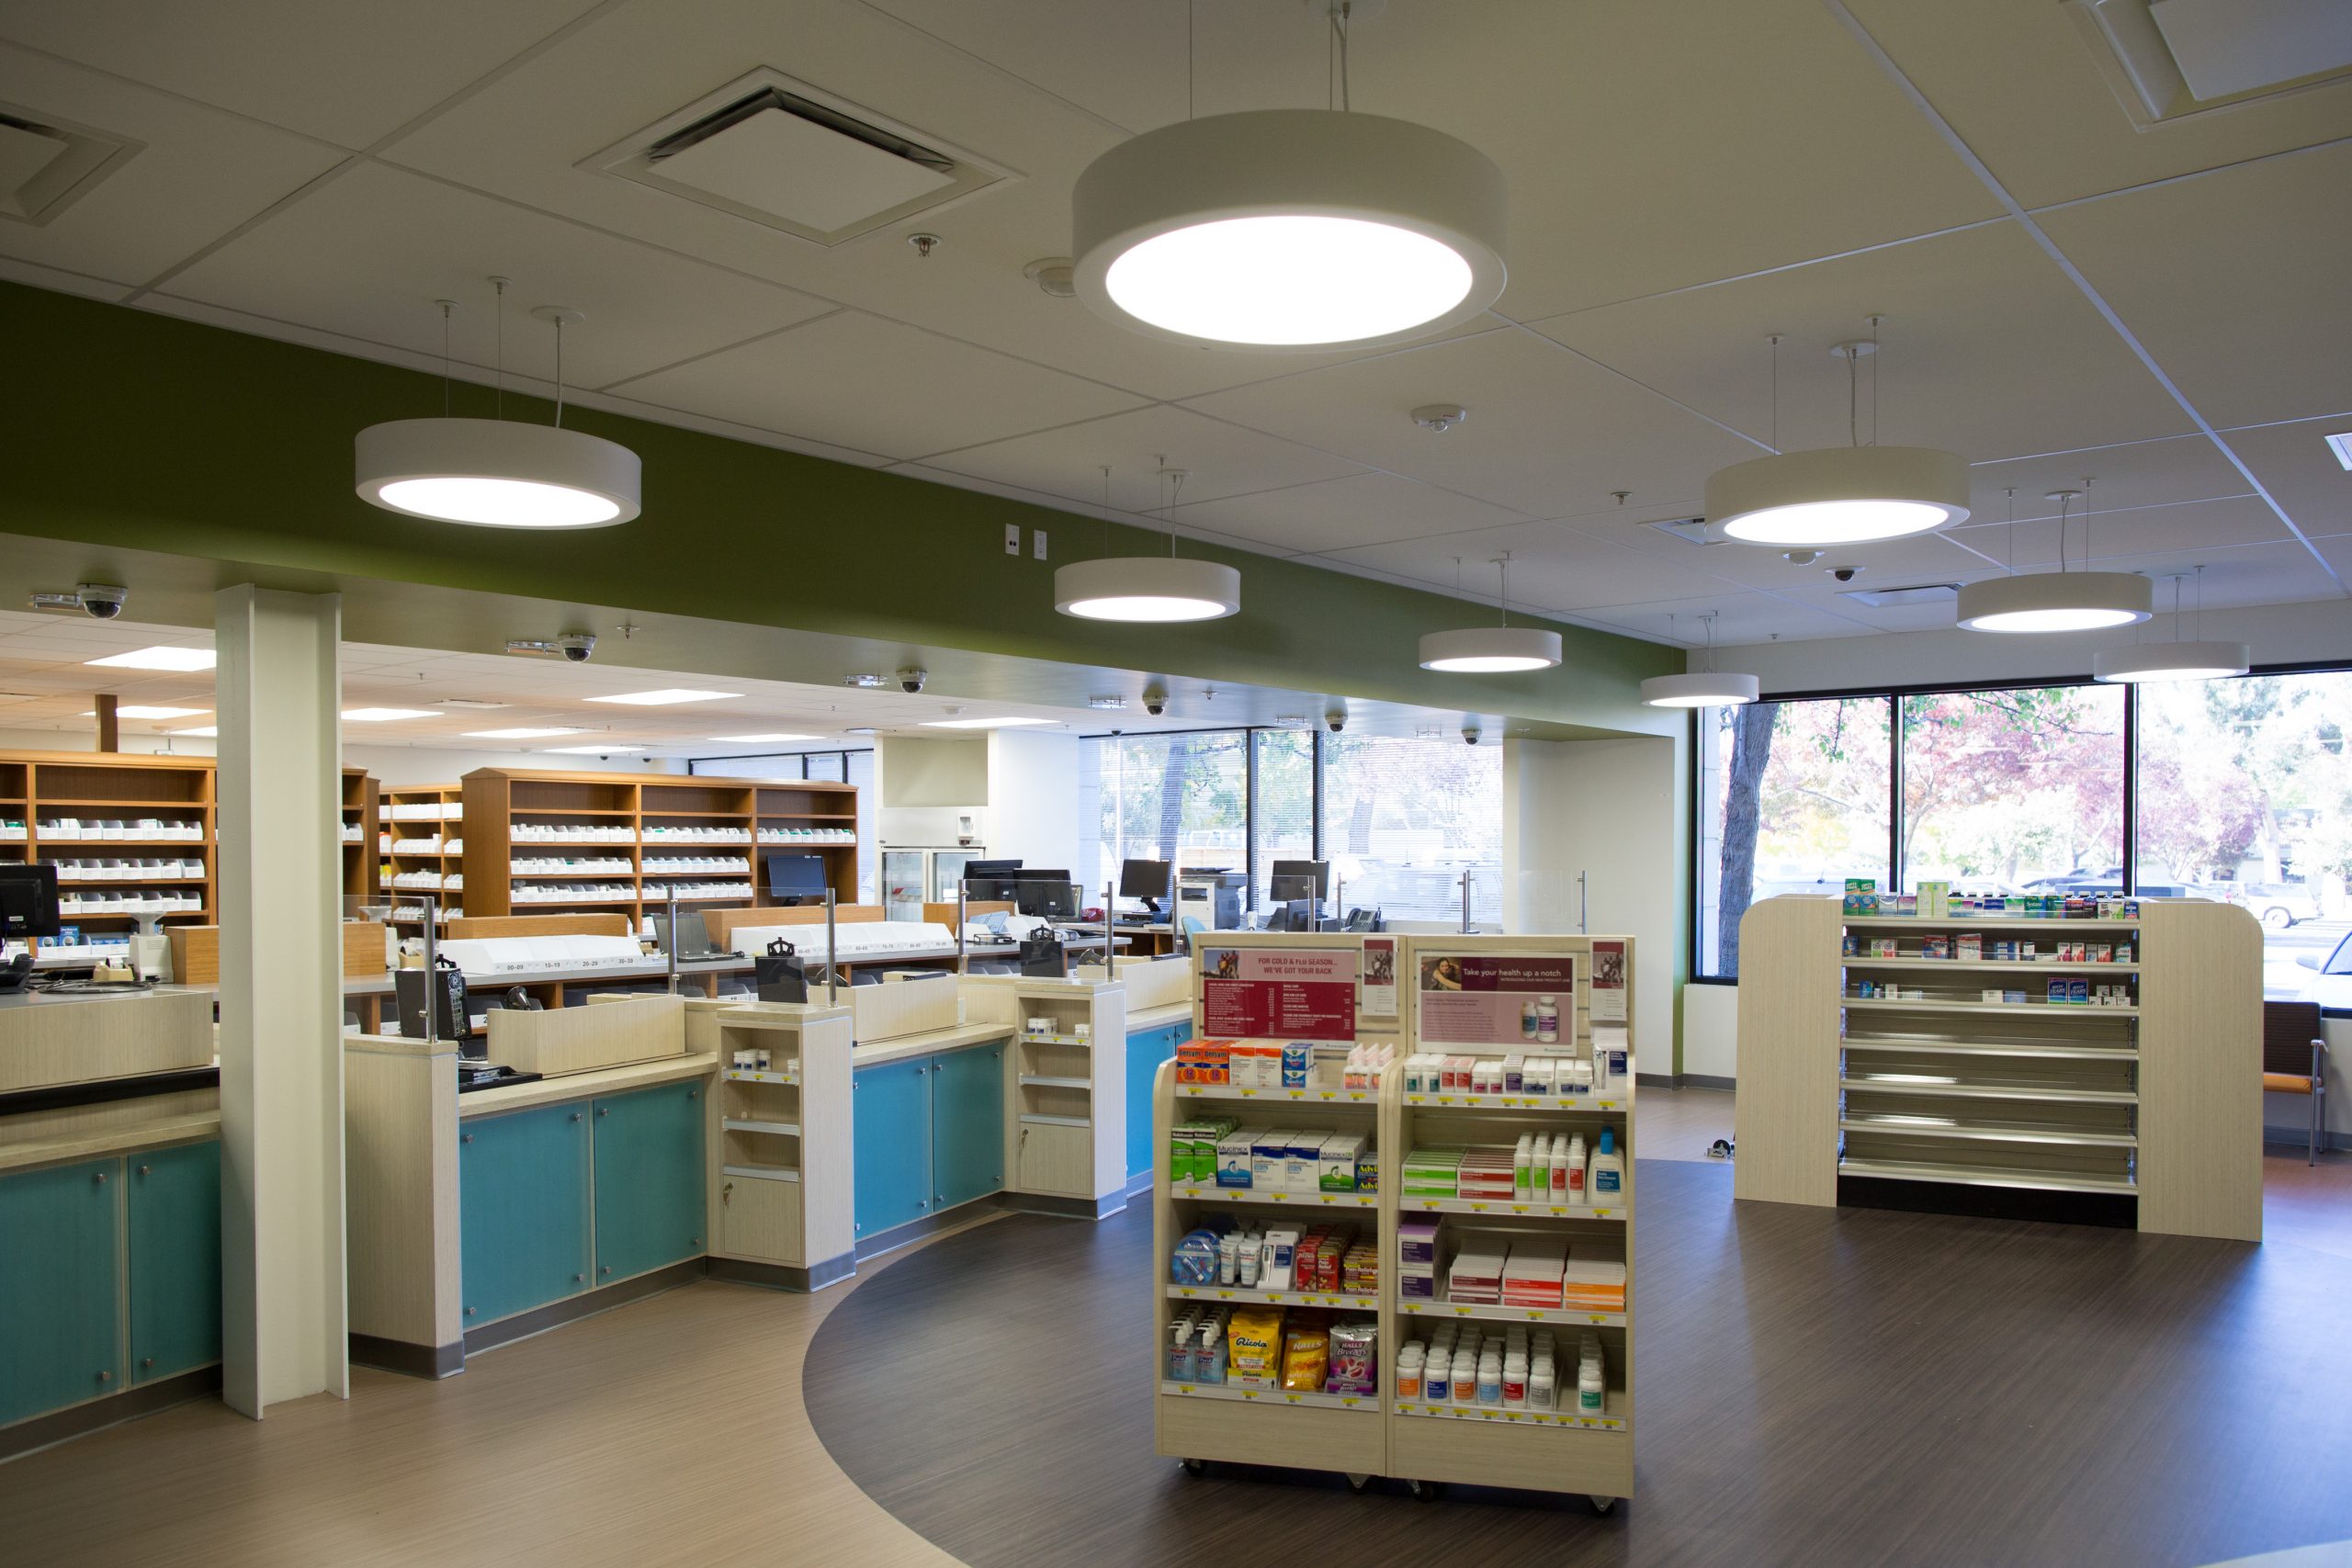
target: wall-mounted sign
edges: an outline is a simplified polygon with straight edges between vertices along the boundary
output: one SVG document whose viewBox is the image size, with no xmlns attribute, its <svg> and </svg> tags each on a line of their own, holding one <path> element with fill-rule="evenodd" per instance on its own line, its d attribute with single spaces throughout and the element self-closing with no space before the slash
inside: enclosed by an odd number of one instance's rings
<svg viewBox="0 0 2352 1568">
<path fill-rule="evenodd" d="M 1567 1050 L 1574 1044 L 1577 958 L 1568 955 L 1425 954 L 1419 961 L 1419 1039 L 1423 1043 Z"/>
</svg>

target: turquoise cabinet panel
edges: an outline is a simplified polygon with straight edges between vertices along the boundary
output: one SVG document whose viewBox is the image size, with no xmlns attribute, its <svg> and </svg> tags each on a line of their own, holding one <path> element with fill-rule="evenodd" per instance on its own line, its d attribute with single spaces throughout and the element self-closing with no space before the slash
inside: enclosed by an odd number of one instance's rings
<svg viewBox="0 0 2352 1568">
<path fill-rule="evenodd" d="M 1131 1181 L 1158 1168 L 1159 1151 L 1154 1147 L 1152 1091 L 1159 1067 L 1174 1055 L 1177 1045 L 1191 1037 L 1191 1023 L 1183 1022 L 1129 1034 L 1127 1044 L 1125 1100 L 1127 1172 Z"/>
<path fill-rule="evenodd" d="M 868 1238 L 932 1213 L 929 1059 L 918 1058 L 857 1069 L 853 1073 L 854 1230 L 858 1238 Z"/>
<path fill-rule="evenodd" d="M 592 1255 L 588 1104 L 578 1102 L 463 1122 L 460 1130 L 461 1295 L 463 1326 L 469 1329 L 591 1289 Z"/>
<path fill-rule="evenodd" d="M 699 1255 L 705 1250 L 704 1087 L 689 1081 L 595 1100 L 593 1131 L 595 1283 L 608 1284 Z"/>
<path fill-rule="evenodd" d="M 129 1274 L 129 1380 L 134 1386 L 213 1363 L 220 1359 L 221 1307 L 220 1144 L 211 1142 L 175 1146 L 129 1156 L 125 1159 Z"/>
<path fill-rule="evenodd" d="M 122 1162 L 110 1159 L 0 1177 L 0 1425 L 117 1392 L 124 1386 L 120 1355 L 119 1249 Z"/>
<path fill-rule="evenodd" d="M 930 1076 L 933 1212 L 965 1203 L 1002 1189 L 1003 1184 L 1005 1064 L 1002 1046 L 983 1046 L 945 1054 L 933 1059 Z"/>
</svg>

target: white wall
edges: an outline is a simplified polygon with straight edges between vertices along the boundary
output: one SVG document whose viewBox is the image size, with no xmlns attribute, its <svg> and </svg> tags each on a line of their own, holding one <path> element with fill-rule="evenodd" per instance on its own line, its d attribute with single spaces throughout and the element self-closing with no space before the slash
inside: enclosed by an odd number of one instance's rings
<svg viewBox="0 0 2352 1568">
<path fill-rule="evenodd" d="M 1654 1074 L 1673 1072 L 1678 932 L 1683 906 L 1677 760 L 1681 741 L 1663 737 L 1559 742 L 1506 739 L 1504 762 L 1505 929 L 1515 933 L 1577 932 L 1577 873 L 1586 873 L 1586 929 L 1594 933 L 1623 933 L 1635 937 L 1635 1051 L 1641 1069 Z"/>
<path fill-rule="evenodd" d="M 2119 632 L 2060 636 L 2004 636 L 1945 629 L 1734 647 L 1719 651 L 1720 668 L 1758 674 L 1766 694 L 1870 687 L 2086 678 L 2098 650 L 2171 637 L 2171 617 L 2165 613 L 2143 627 Z M 2314 603 L 2210 611 L 2202 618 L 2204 639 L 2246 641 L 2256 665 L 2337 660 L 2352 662 L 2352 620 L 2340 599 Z"/>
<path fill-rule="evenodd" d="M 989 732 L 989 740 L 988 846 L 992 858 L 1019 858 L 1031 867 L 1069 868 L 1074 877 L 1086 878 L 1089 869 L 1079 865 L 1079 740 L 1074 735 L 1007 729 Z"/>
<path fill-rule="evenodd" d="M 1729 1081 L 1736 1077 L 1737 987 L 1733 985 L 1693 984 L 1684 987 L 1682 997 L 1681 1072 L 1686 1075 Z"/>
</svg>

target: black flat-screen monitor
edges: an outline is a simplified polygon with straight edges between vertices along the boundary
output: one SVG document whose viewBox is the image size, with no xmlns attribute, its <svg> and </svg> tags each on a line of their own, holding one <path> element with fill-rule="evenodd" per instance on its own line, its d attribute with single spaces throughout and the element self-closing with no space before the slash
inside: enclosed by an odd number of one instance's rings
<svg viewBox="0 0 2352 1568">
<path fill-rule="evenodd" d="M 1150 900 L 1156 904 L 1170 898 L 1173 875 L 1173 864 L 1157 860 L 1128 859 L 1123 863 L 1118 889 L 1120 897 Z"/>
<path fill-rule="evenodd" d="M 1019 858 L 989 860 L 974 860 L 967 863 L 963 870 L 964 881 L 1007 879 L 1012 878 L 1021 873 L 1023 863 Z"/>
<path fill-rule="evenodd" d="M 1046 919 L 1075 919 L 1077 912 L 1079 889 L 1066 875 L 1057 878 L 1025 874 L 1012 884 L 1017 913 Z"/>
<path fill-rule="evenodd" d="M 967 875 L 961 883 L 967 903 L 994 902 L 1012 902 L 1017 884 L 1012 876 L 989 876 L 975 878 Z"/>
<path fill-rule="evenodd" d="M 824 861 L 820 856 L 772 850 L 763 855 L 768 890 L 775 906 L 795 907 L 822 903 L 827 890 Z"/>
<path fill-rule="evenodd" d="M 1318 902 L 1329 894 L 1329 863 L 1315 861 L 1276 860 L 1271 864 L 1270 895 L 1274 902 L 1284 903 L 1305 900 Z"/>
<path fill-rule="evenodd" d="M 60 932 L 56 865 L 47 863 L 0 865 L 0 935 L 11 940 L 56 937 Z"/>
</svg>

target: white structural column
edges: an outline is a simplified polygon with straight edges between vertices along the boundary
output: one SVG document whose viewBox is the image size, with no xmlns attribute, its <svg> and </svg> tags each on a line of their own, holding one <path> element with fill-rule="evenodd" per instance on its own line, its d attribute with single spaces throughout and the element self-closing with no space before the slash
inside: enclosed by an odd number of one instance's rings
<svg viewBox="0 0 2352 1568">
<path fill-rule="evenodd" d="M 224 1402 L 256 1419 L 273 1404 L 321 1393 L 347 1396 L 340 919 L 339 598 L 239 586 L 216 593 L 219 792 Z"/>
</svg>

